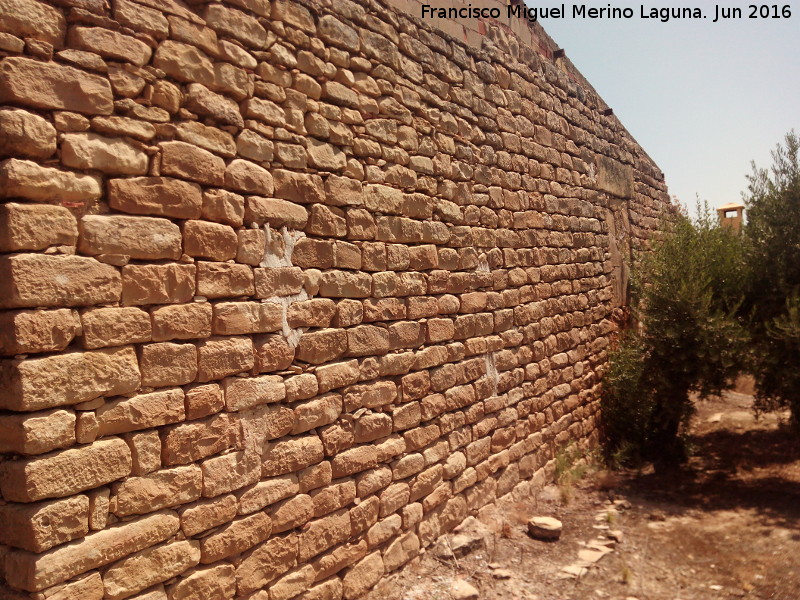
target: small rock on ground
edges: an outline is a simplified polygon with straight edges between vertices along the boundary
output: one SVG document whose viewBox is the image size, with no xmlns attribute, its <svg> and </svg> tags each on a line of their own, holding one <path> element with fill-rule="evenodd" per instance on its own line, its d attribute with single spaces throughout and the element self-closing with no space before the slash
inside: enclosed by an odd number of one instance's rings
<svg viewBox="0 0 800 600">
<path fill-rule="evenodd" d="M 450 591 L 453 600 L 477 600 L 479 597 L 479 591 L 469 583 L 461 579 L 453 580 Z"/>
<path fill-rule="evenodd" d="M 528 522 L 528 530 L 531 536 L 537 539 L 546 540 L 555 540 L 559 539 L 562 531 L 562 523 L 557 519 L 550 517 L 533 517 Z"/>
</svg>

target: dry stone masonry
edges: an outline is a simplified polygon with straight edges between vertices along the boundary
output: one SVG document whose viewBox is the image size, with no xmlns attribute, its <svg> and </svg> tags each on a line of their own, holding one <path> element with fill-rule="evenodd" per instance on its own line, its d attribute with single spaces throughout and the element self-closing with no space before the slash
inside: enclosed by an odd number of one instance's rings
<svg viewBox="0 0 800 600">
<path fill-rule="evenodd" d="M 499 22 L 419 21 L 419 3 L 376 0 L 0 0 L 0 562 L 0 597 L 11 600 L 354 599 L 499 496 L 525 493 L 551 476 L 554 452 L 570 440 L 589 445 L 597 437 L 598 391 L 615 307 L 624 302 L 625 256 L 646 240 L 669 203 L 662 175 L 586 82 L 538 26 Z"/>
</svg>

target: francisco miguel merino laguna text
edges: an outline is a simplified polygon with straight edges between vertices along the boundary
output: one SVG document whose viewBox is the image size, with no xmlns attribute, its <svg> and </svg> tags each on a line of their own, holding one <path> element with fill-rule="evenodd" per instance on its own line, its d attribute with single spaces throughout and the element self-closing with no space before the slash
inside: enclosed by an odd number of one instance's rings
<svg viewBox="0 0 800 600">
<path fill-rule="evenodd" d="M 445 8 L 422 4 L 421 9 L 422 19 L 431 18 L 460 19 L 474 19 L 501 18 L 501 9 L 497 7 L 490 8 L 480 7 L 474 7 L 470 4 L 457 8 L 453 7 Z M 635 12 L 633 8 L 627 7 L 613 7 L 609 4 L 605 7 L 588 6 L 584 4 L 576 4 L 571 6 L 572 19 L 629 19 L 634 18 Z M 564 19 L 567 13 L 564 3 L 559 7 L 528 7 L 521 3 L 506 6 L 507 18 L 520 18 L 534 23 L 540 19 Z M 664 22 L 674 19 L 704 19 L 703 11 L 699 8 L 679 7 L 647 7 L 641 4 L 639 17 L 643 19 L 657 19 Z"/>
</svg>

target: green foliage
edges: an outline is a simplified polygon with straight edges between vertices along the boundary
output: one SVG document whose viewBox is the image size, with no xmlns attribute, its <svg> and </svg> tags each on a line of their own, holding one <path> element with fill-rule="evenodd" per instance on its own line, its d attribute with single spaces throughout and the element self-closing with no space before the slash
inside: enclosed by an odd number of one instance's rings
<svg viewBox="0 0 800 600">
<path fill-rule="evenodd" d="M 664 225 L 665 235 L 652 251 L 640 257 L 632 279 L 632 313 L 637 326 L 623 334 L 616 349 L 611 353 L 609 369 L 604 376 L 603 412 L 609 455 L 626 453 L 627 462 L 652 461 L 658 465 L 673 464 L 686 458 L 686 449 L 682 434 L 693 411 L 691 394 L 708 395 L 719 393 L 739 371 L 746 338 L 743 327 L 734 315 L 740 306 L 745 277 L 742 267 L 740 237 L 720 225 L 706 204 L 698 207 L 699 217 L 694 221 L 683 215 Z"/>
<path fill-rule="evenodd" d="M 784 145 L 778 145 L 772 154 L 773 162 L 771 169 L 758 169 L 754 163 L 747 192 L 744 196 L 747 212 L 747 223 L 744 230 L 744 245 L 749 277 L 746 301 L 741 312 L 749 318 L 753 339 L 750 369 L 755 377 L 758 405 L 760 409 L 769 410 L 788 407 L 792 410 L 793 424 L 800 430 L 800 139 L 793 131 L 786 136 Z"/>
</svg>

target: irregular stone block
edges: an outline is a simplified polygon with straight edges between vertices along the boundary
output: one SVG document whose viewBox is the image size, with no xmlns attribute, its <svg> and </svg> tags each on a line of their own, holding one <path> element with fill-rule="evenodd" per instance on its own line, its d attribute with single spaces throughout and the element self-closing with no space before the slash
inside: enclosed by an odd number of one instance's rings
<svg viewBox="0 0 800 600">
<path fill-rule="evenodd" d="M 180 257 L 182 239 L 179 227 L 167 219 L 144 217 L 109 215 L 86 215 L 81 220 L 81 232 L 78 248 L 83 253 L 92 255 L 103 254 L 120 254 L 143 260 L 176 259 Z"/>
<path fill-rule="evenodd" d="M 61 147 L 61 162 L 66 166 L 77 169 L 88 170 L 97 170 L 110 174 L 133 175 L 142 175 L 147 172 L 149 164 L 149 157 L 147 153 L 122 139 L 103 136 L 93 133 L 76 133 L 65 135 Z"/>
<path fill-rule="evenodd" d="M 128 398 L 124 397 L 107 402 L 96 410 L 96 414 L 100 435 L 116 434 L 140 430 L 184 420 L 184 394 L 182 389 L 177 388 L 138 395 Z"/>
<path fill-rule="evenodd" d="M 153 341 L 165 341 L 173 339 L 188 339 L 203 338 L 211 336 L 212 314 L 212 306 L 208 303 L 194 303 L 188 304 L 159 307 L 151 311 L 153 327 Z"/>
<path fill-rule="evenodd" d="M 195 265 L 187 264 L 164 264 L 162 265 L 127 265 L 122 268 L 122 304 L 127 305 L 135 305 L 185 303 L 191 300 L 195 293 Z"/>
<path fill-rule="evenodd" d="M 0 156 L 19 157 L 27 157 L 37 159 L 47 159 L 56 152 L 56 129 L 42 117 L 21 109 L 3 108 L 0 112 Z M 8 6 L 7 2 L 2 6 Z"/>
<path fill-rule="evenodd" d="M 0 452 L 14 452 L 22 454 L 42 454 L 56 449 L 69 447 L 75 443 L 75 429 L 76 417 L 74 412 L 61 409 L 56 409 L 50 411 L 27 414 L 6 414 L 0 415 Z"/>
<path fill-rule="evenodd" d="M 141 477 L 131 477 L 115 487 L 114 494 L 116 501 L 115 514 L 119 516 L 127 516 L 135 514 L 143 514 L 188 503 L 200 498 L 202 490 L 202 472 L 199 466 L 192 465 L 161 470 Z"/>
<path fill-rule="evenodd" d="M 0 198 L 22 198 L 38 202 L 52 203 L 69 202 L 88 203 L 100 198 L 102 194 L 100 179 L 96 177 L 42 166 L 30 161 L 11 158 L 0 163 Z"/>
<path fill-rule="evenodd" d="M 12 252 L 22 250 L 40 250 L 51 246 L 62 245 L 74 246 L 77 240 L 77 221 L 69 210 L 60 206 L 18 204 L 13 202 L 0 205 L 0 252 Z"/>
<path fill-rule="evenodd" d="M 197 381 L 204 382 L 221 379 L 229 375 L 252 369 L 254 365 L 254 351 L 252 339 L 246 337 L 222 337 L 218 338 L 211 338 L 198 343 L 198 372 Z"/>
<path fill-rule="evenodd" d="M 58 309 L 54 310 L 32 310 L 6 311 L 0 312 L 0 355 L 10 355 L 46 352 L 64 350 L 81 332 L 81 322 L 77 312 L 70 309 Z"/>
<path fill-rule="evenodd" d="M 166 175 L 172 175 L 198 182 L 205 185 L 220 186 L 225 182 L 226 166 L 223 159 L 205 150 L 184 142 L 172 141 L 159 144 L 162 152 L 161 159 L 161 172 Z"/>
<path fill-rule="evenodd" d="M 143 345 L 140 351 L 140 367 L 143 386 L 158 387 L 181 385 L 189 383 L 195 380 L 198 368 L 197 359 L 198 354 L 197 347 L 191 343 L 183 344 L 165 342 Z"/>
<path fill-rule="evenodd" d="M 191 220 L 183 224 L 184 252 L 190 256 L 206 258 L 217 261 L 225 261 L 236 257 L 238 243 L 238 238 L 235 231 L 229 226 L 205 221 Z"/>
<path fill-rule="evenodd" d="M 55 306 L 86 306 L 105 303 L 117 302 L 121 294 L 121 281 L 119 272 L 114 267 L 86 257 L 31 254 L 17 254 L 0 257 L 0 308 Z"/>
<path fill-rule="evenodd" d="M 26 460 L 6 462 L 0 468 L 0 489 L 5 499 L 18 502 L 32 502 L 43 499 L 67 496 L 85 490 L 94 488 L 127 476 L 131 470 L 131 455 L 127 444 L 118 437 L 97 441 L 90 445 L 55 452 Z"/>
<path fill-rule="evenodd" d="M 108 115 L 113 112 L 113 96 L 110 84 L 106 78 L 54 62 L 44 62 L 22 57 L 9 57 L 0 61 L 0 102 L 26 105 L 47 110 L 64 110 L 87 114 L 97 114 Z"/>
<path fill-rule="evenodd" d="M 0 5 L 0 30 L 24 38 L 30 38 L 51 44 L 56 48 L 63 47 L 66 26 L 66 22 L 62 11 L 37 0 L 4 0 Z"/>
<path fill-rule="evenodd" d="M 276 331 L 282 328 L 283 309 L 279 304 L 254 302 L 219 302 L 214 305 L 213 320 L 213 333 L 217 335 L 238 335 Z"/>
<path fill-rule="evenodd" d="M 199 541 L 191 540 L 171 543 L 147 549 L 137 554 L 128 557 L 113 565 L 105 572 L 103 580 L 105 591 L 105 597 L 111 600 L 120 600 L 160 582 L 168 580 L 198 564 L 200 557 Z"/>
<path fill-rule="evenodd" d="M 261 512 L 237 519 L 213 534 L 202 539 L 201 544 L 201 562 L 206 564 L 218 561 L 233 555 L 241 554 L 269 537 L 272 530 L 271 518 L 265 513 Z"/>
<path fill-rule="evenodd" d="M 175 179 L 164 177 L 141 177 L 126 179 L 111 179 L 108 183 L 108 193 L 109 205 L 113 208 L 127 213 L 149 215 L 160 215 L 188 219 L 200 217 L 202 203 L 202 192 L 199 185 Z"/>
<path fill-rule="evenodd" d="M 102 27 L 86 27 L 79 26 L 70 28 L 69 37 L 69 43 L 70 47 L 94 52 L 102 56 L 117 60 L 129 62 L 141 67 L 148 63 L 152 54 L 152 49 L 146 44 L 133 37 Z"/>
<path fill-rule="evenodd" d="M 72 352 L 18 361 L 5 360 L 0 363 L 0 407 L 10 410 L 31 411 L 84 402 L 105 395 L 125 394 L 136 390 L 140 384 L 140 378 L 136 355 L 132 347 L 117 348 L 82 352 Z"/>
<path fill-rule="evenodd" d="M 244 219 L 245 223 L 254 223 L 258 225 L 268 224 L 275 229 L 286 226 L 292 229 L 302 230 L 305 226 L 308 219 L 308 213 L 305 208 L 294 203 L 278 199 L 250 196 L 246 198 L 246 203 Z"/>
<path fill-rule="evenodd" d="M 90 349 L 146 342 L 152 340 L 152 330 L 150 316 L 147 312 L 137 308 L 128 307 L 126 308 L 102 308 L 90 309 L 82 313 L 81 320 L 84 347 Z"/>
<path fill-rule="evenodd" d="M 20 504 L 10 503 L 0 506 L 0 542 L 13 547 L 39 553 L 56 546 L 84 536 L 88 533 L 89 499 L 85 494 L 68 498 L 32 504 Z"/>
</svg>

